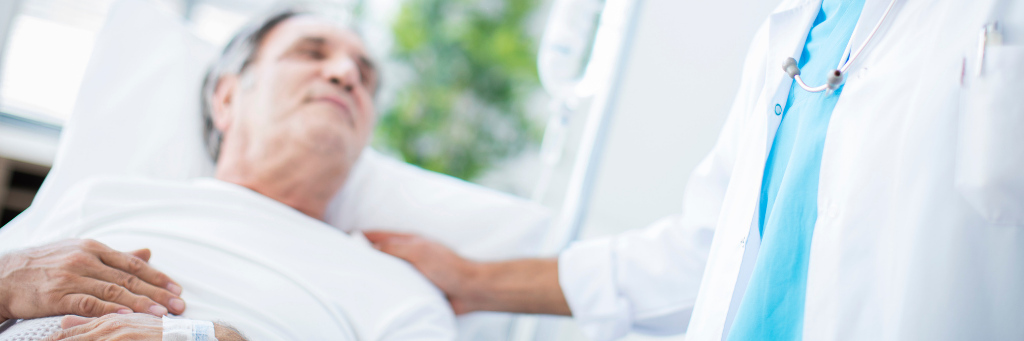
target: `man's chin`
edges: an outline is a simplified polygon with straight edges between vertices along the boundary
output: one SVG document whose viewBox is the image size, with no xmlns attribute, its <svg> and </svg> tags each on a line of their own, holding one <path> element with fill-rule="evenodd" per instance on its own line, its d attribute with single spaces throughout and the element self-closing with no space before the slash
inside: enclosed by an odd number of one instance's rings
<svg viewBox="0 0 1024 341">
<path fill-rule="evenodd" d="M 324 110 L 312 110 L 314 106 L 306 106 L 303 111 L 293 113 L 289 119 L 269 129 L 277 130 L 271 133 L 275 136 L 273 143 L 280 146 L 271 149 L 286 150 L 296 148 L 295 152 L 304 153 L 313 153 L 325 157 L 339 157 L 347 159 L 356 157 L 366 144 L 366 138 L 335 113 Z"/>
<path fill-rule="evenodd" d="M 355 141 L 355 133 L 345 128 L 334 125 L 307 125 L 296 131 L 291 138 L 307 149 L 311 150 L 318 154 L 329 156 L 335 155 L 344 157 L 353 150 L 361 150 L 365 143 L 361 144 Z"/>
</svg>

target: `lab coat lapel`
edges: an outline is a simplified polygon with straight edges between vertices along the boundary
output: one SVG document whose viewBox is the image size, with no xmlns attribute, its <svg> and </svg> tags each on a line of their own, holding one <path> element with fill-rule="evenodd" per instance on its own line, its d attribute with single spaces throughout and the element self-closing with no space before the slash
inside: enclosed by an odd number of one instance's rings
<svg viewBox="0 0 1024 341">
<path fill-rule="evenodd" d="M 820 6 L 821 0 L 791 0 L 783 3 L 769 19 L 768 43 L 765 51 L 765 82 L 756 103 L 748 107 L 755 111 L 747 115 L 738 144 L 736 163 L 725 198 L 697 300 L 687 333 L 687 340 L 720 340 L 727 335 L 726 331 L 742 298 L 744 288 L 756 259 L 758 241 L 747 242 L 749 238 L 757 238 L 757 207 L 765 161 L 781 117 L 775 114 L 776 104 L 782 110 L 788 97 L 789 86 L 792 82 L 781 68 L 782 62 L 786 57 L 798 58 L 808 31 Z"/>
<path fill-rule="evenodd" d="M 767 118 L 767 136 L 765 158 L 771 149 L 775 134 L 781 122 L 783 113 L 793 81 L 782 69 L 783 62 L 790 57 L 800 60 L 806 38 L 821 5 L 821 0 L 807 0 L 798 2 L 788 9 L 775 12 L 769 17 L 769 44 L 766 69 L 764 93 L 768 96 L 766 111 Z"/>
</svg>

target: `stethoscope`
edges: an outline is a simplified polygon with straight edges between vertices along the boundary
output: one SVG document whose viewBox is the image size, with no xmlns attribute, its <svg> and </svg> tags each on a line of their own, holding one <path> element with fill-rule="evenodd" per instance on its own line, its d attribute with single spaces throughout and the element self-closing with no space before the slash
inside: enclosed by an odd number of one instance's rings
<svg viewBox="0 0 1024 341">
<path fill-rule="evenodd" d="M 802 80 L 797 62 L 793 57 L 788 57 L 784 62 L 782 66 L 785 72 L 803 89 L 809 92 L 815 93 L 825 91 L 834 91 L 844 84 L 846 72 L 852 64 L 860 55 L 876 33 L 890 12 L 897 0 L 892 0 L 879 21 L 862 44 L 851 57 L 850 56 L 852 40 L 847 46 L 837 68 L 829 73 L 826 78 L 826 84 L 816 87 L 810 87 Z"/>
</svg>

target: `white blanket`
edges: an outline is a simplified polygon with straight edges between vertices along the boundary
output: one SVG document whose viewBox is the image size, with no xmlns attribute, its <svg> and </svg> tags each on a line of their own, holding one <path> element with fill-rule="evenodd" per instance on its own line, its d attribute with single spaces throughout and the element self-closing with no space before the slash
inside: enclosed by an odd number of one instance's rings
<svg viewBox="0 0 1024 341">
<path fill-rule="evenodd" d="M 153 253 L 150 264 L 179 282 L 185 288 L 182 297 L 187 303 L 185 318 L 227 322 L 254 340 L 451 340 L 455 338 L 454 317 L 441 292 L 405 262 L 376 251 L 364 240 L 353 237 L 278 202 L 240 186 L 212 179 L 201 179 L 185 182 L 136 179 L 96 179 L 80 184 L 69 192 L 41 226 L 6 232 L 0 243 L 0 252 L 44 244 L 68 238 L 91 238 L 123 251 L 149 247 Z"/>
</svg>

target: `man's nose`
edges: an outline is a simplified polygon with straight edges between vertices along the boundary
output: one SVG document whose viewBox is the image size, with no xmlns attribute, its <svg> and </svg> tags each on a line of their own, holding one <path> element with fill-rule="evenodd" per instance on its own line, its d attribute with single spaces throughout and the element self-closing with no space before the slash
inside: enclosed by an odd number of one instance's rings
<svg viewBox="0 0 1024 341">
<path fill-rule="evenodd" d="M 330 61 L 324 68 L 324 77 L 332 84 L 347 92 L 351 92 L 358 83 L 360 77 L 358 68 L 354 60 L 346 57 Z"/>
</svg>

